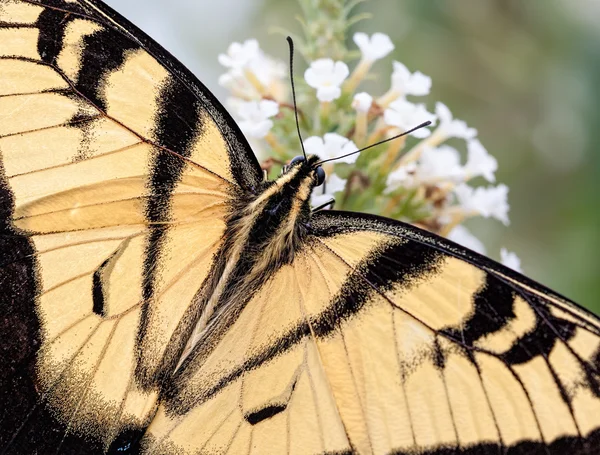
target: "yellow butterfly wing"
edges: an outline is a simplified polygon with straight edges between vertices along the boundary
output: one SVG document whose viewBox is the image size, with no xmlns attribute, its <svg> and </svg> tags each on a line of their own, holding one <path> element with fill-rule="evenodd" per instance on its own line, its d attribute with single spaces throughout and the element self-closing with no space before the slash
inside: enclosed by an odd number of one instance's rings
<svg viewBox="0 0 600 455">
<path fill-rule="evenodd" d="M 240 192 L 251 193 L 262 179 L 262 171 L 239 130 L 213 97 L 185 68 L 126 21 L 113 19 L 113 13 L 99 2 L 0 0 L 0 210 L 2 214 L 0 277 L 7 334 L 6 358 L 11 370 L 1 383 L 4 412 L 0 442 L 21 454 L 47 446 L 63 452 L 82 435 L 89 446 L 107 447 L 121 431 L 146 427 L 154 413 L 160 384 L 177 363 L 193 321 L 194 299 L 220 246 L 231 201 Z M 31 436 L 42 421 L 48 435 Z"/>
<path fill-rule="evenodd" d="M 510 270 L 433 235 L 387 219 L 332 211 L 315 214 L 311 219 L 312 237 L 290 265 L 282 267 L 251 297 L 225 333 L 206 331 L 205 339 L 176 375 L 141 443 L 141 449 L 150 453 L 358 453 L 391 454 L 594 453 L 600 441 L 600 323 L 596 317 Z"/>
<path fill-rule="evenodd" d="M 263 250 L 252 257 L 276 259 L 246 288 L 231 284 L 220 291 L 234 304 L 211 307 L 203 292 L 213 286 L 239 242 L 230 229 L 240 208 L 253 207 L 245 199 L 262 191 L 285 196 L 283 202 L 298 200 L 285 177 L 265 191 L 259 166 L 232 120 L 202 85 L 149 38 L 98 1 L 44 1 L 0 0 L 0 216 L 0 277 L 4 370 L 0 375 L 0 445 L 5 453 L 346 453 L 593 453 L 599 442 L 600 325 L 595 317 L 521 276 L 446 241 L 391 220 L 332 212 L 313 214 L 306 238 L 281 262 L 277 250 Z"/>
</svg>

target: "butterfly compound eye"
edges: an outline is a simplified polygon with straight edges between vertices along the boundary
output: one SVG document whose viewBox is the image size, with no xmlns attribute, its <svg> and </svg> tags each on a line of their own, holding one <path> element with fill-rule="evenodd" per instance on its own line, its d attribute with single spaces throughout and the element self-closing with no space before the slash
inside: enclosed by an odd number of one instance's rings
<svg viewBox="0 0 600 455">
<path fill-rule="evenodd" d="M 305 156 L 300 155 L 295 157 L 291 160 L 289 165 L 291 166 L 297 163 L 306 161 L 304 157 Z"/>
<path fill-rule="evenodd" d="M 319 186 L 323 184 L 325 180 L 326 176 L 326 174 L 322 167 L 319 166 L 316 170 L 316 186 Z"/>
</svg>

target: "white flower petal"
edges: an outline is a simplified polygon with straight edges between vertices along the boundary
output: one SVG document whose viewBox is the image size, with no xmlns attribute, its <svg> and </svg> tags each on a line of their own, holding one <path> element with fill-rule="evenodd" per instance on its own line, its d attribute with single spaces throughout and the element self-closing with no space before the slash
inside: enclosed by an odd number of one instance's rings
<svg viewBox="0 0 600 455">
<path fill-rule="evenodd" d="M 402 166 L 393 171 L 389 173 L 386 182 L 386 188 L 384 191 L 385 194 L 388 194 L 392 192 L 401 187 L 412 187 L 414 180 L 414 175 L 416 171 L 417 167 L 415 163 L 411 163 L 405 166 Z"/>
<path fill-rule="evenodd" d="M 346 63 L 340 61 L 336 61 L 334 66 L 333 75 L 333 83 L 337 85 L 341 85 L 346 78 L 348 77 L 349 73 L 349 69 Z"/>
<path fill-rule="evenodd" d="M 431 135 L 431 131 L 425 128 L 421 128 L 413 132 L 409 135 L 419 139 L 423 139 L 428 137 Z"/>
<path fill-rule="evenodd" d="M 303 141 L 304 148 L 308 156 L 309 155 L 318 155 L 321 159 L 325 159 L 324 156 L 324 143 L 323 138 L 316 136 L 311 136 Z"/>
<path fill-rule="evenodd" d="M 322 160 L 327 159 L 336 158 L 342 155 L 353 152 L 358 150 L 354 142 L 336 133 L 326 133 L 323 138 L 315 136 L 310 137 L 305 140 L 303 144 L 307 154 L 319 156 Z M 353 155 L 336 161 L 338 163 L 353 163 L 357 160 L 357 155 Z"/>
<path fill-rule="evenodd" d="M 241 121 L 238 123 L 242 131 L 249 136 L 259 139 L 264 138 L 273 126 L 273 122 L 270 120 L 264 120 L 259 122 L 253 121 Z"/>
<path fill-rule="evenodd" d="M 245 77 L 241 70 L 233 68 L 226 73 L 222 74 L 219 78 L 218 83 L 222 86 L 229 90 L 234 91 L 238 93 L 246 94 L 249 98 L 255 97 L 255 91 L 249 82 Z"/>
<path fill-rule="evenodd" d="M 486 218 L 492 217 L 497 219 L 507 226 L 509 224 L 508 213 L 510 207 L 507 201 L 508 187 L 503 184 L 493 187 L 484 188 L 484 187 L 473 188 L 466 184 L 461 184 L 456 187 L 454 191 L 460 205 L 465 212 L 470 213 L 477 213 Z"/>
<path fill-rule="evenodd" d="M 451 111 L 449 109 L 445 104 L 441 102 L 437 102 L 436 105 L 435 111 L 441 124 L 445 124 L 451 122 L 453 118 L 452 115 Z"/>
<path fill-rule="evenodd" d="M 356 44 L 359 48 L 361 52 L 363 60 L 373 62 L 386 56 L 394 49 L 394 45 L 388 35 L 381 33 L 375 33 L 370 37 L 364 33 L 359 32 L 354 34 L 353 39 Z"/>
<path fill-rule="evenodd" d="M 390 38 L 387 34 L 376 32 L 371 37 L 371 44 L 376 50 L 376 59 L 380 59 L 384 57 L 394 50 L 394 45 Z"/>
<path fill-rule="evenodd" d="M 486 254 L 486 250 L 484 244 L 476 237 L 465 227 L 461 225 L 454 227 L 447 236 L 448 239 L 455 242 L 460 244 L 478 253 L 482 254 Z"/>
<path fill-rule="evenodd" d="M 324 136 L 324 147 L 322 159 L 329 159 L 334 158 L 357 151 L 358 149 L 354 142 L 336 133 L 326 133 Z M 338 163 L 353 163 L 358 159 L 358 154 L 342 158 L 336 161 Z"/>
<path fill-rule="evenodd" d="M 495 182 L 495 173 L 498 167 L 498 164 L 496 159 L 488 153 L 479 140 L 475 139 L 472 139 L 467 142 L 468 154 L 468 158 L 465 167 L 465 172 L 469 179 L 479 176 L 483 176 L 488 182 Z"/>
<path fill-rule="evenodd" d="M 268 118 L 277 115 L 279 112 L 279 104 L 276 102 L 272 100 L 261 100 L 259 103 L 259 107 L 262 114 L 263 115 Z"/>
<path fill-rule="evenodd" d="M 279 106 L 275 101 L 269 100 L 263 100 L 259 101 L 251 101 L 242 103 L 237 113 L 245 120 L 261 121 L 274 116 L 279 112 Z"/>
<path fill-rule="evenodd" d="M 341 94 L 340 86 L 349 74 L 348 66 L 343 62 L 339 61 L 335 62 L 331 59 L 319 59 L 312 62 L 310 66 L 305 72 L 304 77 L 307 84 L 317 90 L 317 98 L 323 102 L 328 102 L 338 98 Z"/>
<path fill-rule="evenodd" d="M 473 139 L 477 136 L 477 131 L 475 128 L 471 128 L 462 120 L 454 119 L 451 112 L 445 104 L 438 102 L 436 105 L 436 113 L 440 121 L 439 128 L 446 136 L 451 137 L 461 138 L 466 140 Z"/>
<path fill-rule="evenodd" d="M 341 94 L 341 89 L 336 86 L 325 86 L 317 88 L 317 99 L 322 102 L 330 102 L 338 98 Z"/>
<path fill-rule="evenodd" d="M 225 73 L 218 77 L 218 84 L 223 87 L 227 89 L 231 89 L 234 87 L 235 83 L 235 79 L 232 74 L 228 73 Z"/>
<path fill-rule="evenodd" d="M 330 79 L 333 73 L 334 69 L 334 63 L 332 59 L 328 59 L 319 59 L 312 62 L 309 67 L 305 72 L 304 76 L 306 81 L 308 85 L 314 88 L 317 88 L 322 85 Z"/>
<path fill-rule="evenodd" d="M 393 71 L 391 77 L 391 82 L 392 88 L 397 89 L 401 89 L 398 91 L 402 91 L 406 83 L 410 78 L 411 74 L 406 66 L 400 62 L 394 60 L 393 65 Z"/>
<path fill-rule="evenodd" d="M 372 96 L 365 92 L 360 92 L 355 95 L 353 99 L 352 106 L 357 112 L 365 113 L 369 111 L 372 105 L 373 100 Z"/>
<path fill-rule="evenodd" d="M 450 180 L 454 182 L 459 182 L 464 175 L 464 171 L 460 163 L 460 155 L 458 151 L 451 146 L 443 145 L 437 148 L 425 147 L 419 159 L 418 174 L 419 181 L 427 183 L 435 183 L 444 180 Z"/>
<path fill-rule="evenodd" d="M 521 265 L 521 261 L 519 257 L 513 252 L 509 251 L 502 247 L 500 252 L 501 258 L 501 263 L 506 266 L 518 272 L 522 273 Z"/>
<path fill-rule="evenodd" d="M 322 159 L 329 159 L 341 154 L 342 148 L 348 141 L 348 139 L 336 133 L 327 133 L 323 136 L 325 147 L 325 157 Z"/>
<path fill-rule="evenodd" d="M 339 192 L 344 190 L 347 182 L 347 180 L 341 178 L 334 173 L 333 173 L 328 176 L 324 185 L 324 193 L 332 195 Z"/>
<path fill-rule="evenodd" d="M 427 95 L 430 91 L 431 87 L 431 78 L 428 76 L 418 71 L 412 74 L 410 72 L 405 65 L 396 61 L 392 63 L 394 68 L 391 78 L 392 89 L 404 96 L 410 95 L 421 96 Z"/>
<path fill-rule="evenodd" d="M 405 95 L 423 96 L 428 95 L 431 89 L 432 82 L 431 77 L 424 74 L 419 71 L 415 71 L 417 72 L 413 73 L 406 87 Z"/>
<path fill-rule="evenodd" d="M 402 98 L 391 103 L 388 109 L 384 110 L 384 120 L 386 124 L 397 127 L 404 131 L 411 129 L 423 122 L 430 121 L 433 123 L 436 121 L 436 116 L 427 111 L 424 104 L 414 104 Z M 428 128 L 422 128 L 410 134 L 418 138 L 428 137 L 431 133 Z"/>
<path fill-rule="evenodd" d="M 239 123 L 240 128 L 248 135 L 255 138 L 263 138 L 269 132 L 274 123 L 269 118 L 274 116 L 279 112 L 279 107 L 276 102 L 269 100 L 262 100 L 260 101 L 240 102 L 237 112 L 241 120 Z"/>
<path fill-rule="evenodd" d="M 356 32 L 353 36 L 353 40 L 362 53 L 364 49 L 368 48 L 370 44 L 370 40 L 369 37 L 366 33 L 362 32 Z"/>
<path fill-rule="evenodd" d="M 282 81 L 286 75 L 286 68 L 285 64 L 265 54 L 260 48 L 258 41 L 253 38 L 242 43 L 233 42 L 229 47 L 226 54 L 219 54 L 218 61 L 230 70 L 219 78 L 219 84 L 247 99 L 259 98 L 263 95 L 247 77 L 247 73 L 251 73 L 260 82 L 269 95 L 276 99 L 284 99 L 287 88 L 287 84 Z"/>
<path fill-rule="evenodd" d="M 404 120 L 405 116 L 399 111 L 395 109 L 389 108 L 384 111 L 384 122 L 388 125 L 396 126 L 400 125 L 404 125 Z"/>
<path fill-rule="evenodd" d="M 250 62 L 260 54 L 260 47 L 256 39 L 248 39 L 242 43 L 234 42 L 228 47 L 227 54 L 219 54 L 218 60 L 224 67 L 239 69 L 246 67 Z"/>
<path fill-rule="evenodd" d="M 261 52 L 258 56 L 249 62 L 248 67 L 257 78 L 264 86 L 268 87 L 275 81 L 283 79 L 287 74 L 287 68 L 284 62 L 275 59 Z"/>
</svg>

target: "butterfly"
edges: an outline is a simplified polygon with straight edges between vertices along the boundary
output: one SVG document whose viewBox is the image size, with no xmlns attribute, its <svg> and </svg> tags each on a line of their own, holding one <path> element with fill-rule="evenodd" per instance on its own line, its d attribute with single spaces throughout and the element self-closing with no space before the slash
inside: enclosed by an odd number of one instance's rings
<svg viewBox="0 0 600 455">
<path fill-rule="evenodd" d="M 311 211 L 310 194 L 323 178 L 317 157 L 295 160 L 276 181 L 266 181 L 254 154 L 234 121 L 217 100 L 186 68 L 146 35 L 99 0 L 0 0 L 0 299 L 1 305 L 0 454 L 142 453 L 147 454 L 313 454 L 317 453 L 404 454 L 593 454 L 600 448 L 600 322 L 597 317 L 539 284 L 484 257 L 437 236 L 401 222 L 370 215 L 329 210 Z"/>
</svg>

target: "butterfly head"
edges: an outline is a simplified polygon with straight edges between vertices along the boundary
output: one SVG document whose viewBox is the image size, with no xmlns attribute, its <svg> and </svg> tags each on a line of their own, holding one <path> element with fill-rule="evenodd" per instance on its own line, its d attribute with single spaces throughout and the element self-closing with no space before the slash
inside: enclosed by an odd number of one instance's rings
<svg viewBox="0 0 600 455">
<path fill-rule="evenodd" d="M 317 187 L 323 184 L 326 178 L 326 174 L 322 167 L 318 163 L 319 159 L 316 155 L 311 155 L 307 157 L 300 155 L 293 158 L 288 166 L 288 170 L 297 167 L 305 168 L 298 171 L 304 173 L 308 175 L 313 175 L 314 183 L 313 187 Z"/>
<path fill-rule="evenodd" d="M 306 157 L 300 156 L 292 159 L 288 166 L 284 167 L 282 175 L 277 179 L 269 184 L 265 191 L 256 199 L 254 207 L 261 207 L 274 219 L 287 218 L 290 227 L 307 222 L 311 211 L 310 200 L 311 194 L 314 188 L 323 184 L 326 177 L 325 172 L 319 163 L 319 156 L 310 155 Z"/>
</svg>

